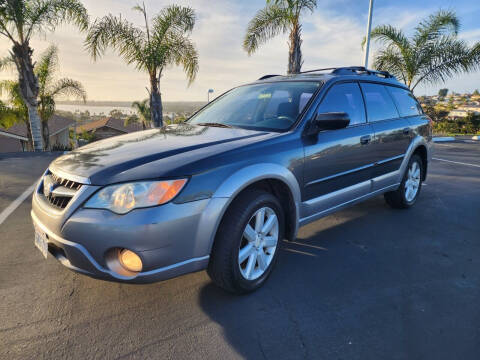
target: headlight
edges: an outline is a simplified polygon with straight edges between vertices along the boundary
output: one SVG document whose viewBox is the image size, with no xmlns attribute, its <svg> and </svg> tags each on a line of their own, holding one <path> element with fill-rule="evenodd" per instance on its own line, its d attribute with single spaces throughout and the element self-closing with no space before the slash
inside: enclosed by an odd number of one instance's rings
<svg viewBox="0 0 480 360">
<path fill-rule="evenodd" d="M 107 186 L 92 196 L 83 207 L 87 208 L 108 209 L 119 214 L 124 214 L 136 208 L 141 208 L 159 205 L 166 203 L 173 199 L 182 189 L 187 181 L 187 179 L 178 179 L 180 180 L 162 181 L 158 181 L 136 182 Z"/>
</svg>

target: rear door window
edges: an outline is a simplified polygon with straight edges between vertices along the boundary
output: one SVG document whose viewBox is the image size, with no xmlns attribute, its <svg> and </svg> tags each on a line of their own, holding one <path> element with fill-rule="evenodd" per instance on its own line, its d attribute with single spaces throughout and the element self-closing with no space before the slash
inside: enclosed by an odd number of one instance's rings
<svg viewBox="0 0 480 360">
<path fill-rule="evenodd" d="M 335 85 L 329 90 L 318 109 L 318 113 L 337 112 L 344 112 L 348 114 L 350 118 L 350 125 L 365 123 L 365 111 L 362 96 L 359 87 L 357 83 L 343 83 Z"/>
<path fill-rule="evenodd" d="M 402 117 L 418 115 L 422 113 L 421 107 L 411 92 L 405 89 L 399 88 L 397 87 L 387 86 L 387 88 L 390 93 L 391 94 L 399 112 Z"/>
<path fill-rule="evenodd" d="M 388 119 L 397 118 L 399 117 L 397 110 L 391 96 L 389 94 L 384 86 L 380 84 L 366 83 L 361 83 L 362 90 L 365 98 L 365 102 L 367 111 L 367 117 L 369 122 L 374 122 Z"/>
</svg>

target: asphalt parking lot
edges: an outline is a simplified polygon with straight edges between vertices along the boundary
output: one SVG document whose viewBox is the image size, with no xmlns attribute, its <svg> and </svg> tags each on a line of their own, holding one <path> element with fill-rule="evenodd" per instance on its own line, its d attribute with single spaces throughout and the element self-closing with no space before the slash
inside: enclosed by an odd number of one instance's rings
<svg viewBox="0 0 480 360">
<path fill-rule="evenodd" d="M 24 201 L 0 226 L 0 359 L 182 359 L 223 359 L 238 358 L 263 359 L 479 359 L 480 348 L 480 143 L 456 142 L 437 144 L 426 185 L 416 206 L 409 210 L 392 210 L 378 197 L 303 227 L 295 243 L 284 243 L 277 266 L 268 282 L 256 293 L 240 297 L 227 294 L 213 285 L 204 271 L 151 285 L 128 285 L 99 281 L 68 271 L 50 256 L 46 261 L 34 246 L 29 200 Z M 0 213 L 35 181 L 55 155 L 44 154 L 33 156 L 0 156 Z"/>
</svg>

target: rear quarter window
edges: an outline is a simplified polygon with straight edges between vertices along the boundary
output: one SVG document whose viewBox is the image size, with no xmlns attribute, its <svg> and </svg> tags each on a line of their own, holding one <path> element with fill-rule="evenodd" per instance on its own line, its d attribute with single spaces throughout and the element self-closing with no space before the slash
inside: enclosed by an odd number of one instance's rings
<svg viewBox="0 0 480 360">
<path fill-rule="evenodd" d="M 361 87 L 364 95 L 367 112 L 367 118 L 369 122 L 374 122 L 388 119 L 397 118 L 399 117 L 396 107 L 390 95 L 384 85 L 371 83 L 361 83 Z"/>
<path fill-rule="evenodd" d="M 418 115 L 422 113 L 421 107 L 411 92 L 407 90 L 400 88 L 389 86 L 386 87 L 392 96 L 395 103 L 399 112 L 401 117 Z"/>
</svg>

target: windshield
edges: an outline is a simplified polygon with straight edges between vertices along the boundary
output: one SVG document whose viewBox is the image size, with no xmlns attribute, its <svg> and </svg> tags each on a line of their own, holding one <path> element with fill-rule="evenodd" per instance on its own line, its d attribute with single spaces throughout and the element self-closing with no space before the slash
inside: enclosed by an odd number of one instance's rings
<svg viewBox="0 0 480 360">
<path fill-rule="evenodd" d="M 272 131 L 280 131 L 288 129 L 293 125 L 307 103 L 320 86 L 320 82 L 281 82 L 241 86 L 232 90 L 210 104 L 196 114 L 190 119 L 188 123 L 209 126 L 226 126 Z"/>
</svg>

